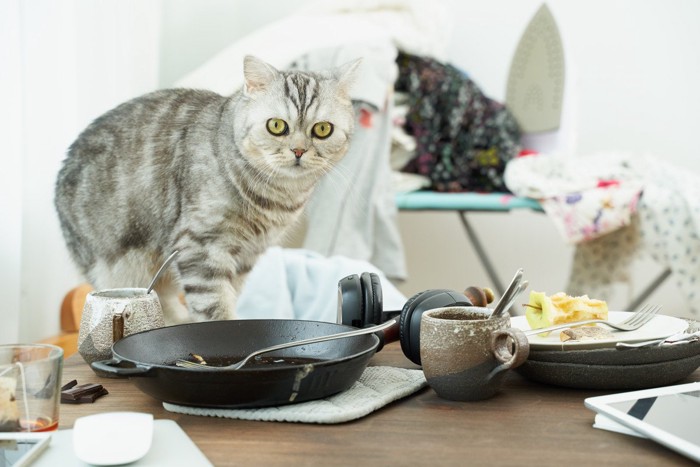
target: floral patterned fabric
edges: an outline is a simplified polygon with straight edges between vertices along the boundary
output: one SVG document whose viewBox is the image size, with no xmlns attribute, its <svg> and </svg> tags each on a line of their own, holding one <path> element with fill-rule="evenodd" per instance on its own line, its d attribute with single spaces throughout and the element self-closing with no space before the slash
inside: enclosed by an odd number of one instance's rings
<svg viewBox="0 0 700 467">
<path fill-rule="evenodd" d="M 399 76 L 395 84 L 395 91 L 405 94 L 409 106 L 403 130 L 416 139 L 416 154 L 401 171 L 427 176 L 431 179 L 431 190 L 446 192 L 478 191 L 483 192 L 509 192 L 502 178 L 506 163 L 519 153 L 520 130 L 514 117 L 503 105 L 485 96 L 474 82 L 461 71 L 452 66 L 427 57 L 420 57 L 401 52 L 397 59 Z"/>
<path fill-rule="evenodd" d="M 508 186 L 515 194 L 537 199 L 566 242 L 576 244 L 592 240 L 630 224 L 632 216 L 637 210 L 637 206 L 643 187 L 641 176 L 630 170 L 627 165 L 614 158 L 607 157 L 587 163 L 579 159 L 565 159 L 548 155 L 532 154 L 515 159 L 508 164 L 505 175 Z"/>
<path fill-rule="evenodd" d="M 606 300 L 610 299 L 615 283 L 626 283 L 632 288 L 632 269 L 634 261 L 649 256 L 661 267 L 670 270 L 671 278 L 688 305 L 687 309 L 669 311 L 676 315 L 697 318 L 700 314 L 700 294 L 697 287 L 700 282 L 700 178 L 697 174 L 651 157 L 631 157 L 614 154 L 599 154 L 585 157 L 566 159 L 544 155 L 516 159 L 509 163 L 504 176 L 509 187 L 516 194 L 540 199 L 543 204 L 557 197 L 564 199 L 572 193 L 590 191 L 609 193 L 611 188 L 628 187 L 627 201 L 619 200 L 621 227 L 609 229 L 591 239 L 577 242 L 570 277 L 566 289 L 567 293 L 574 295 L 584 294 Z M 596 217 L 588 215 L 583 203 L 578 202 L 571 205 L 573 215 L 588 220 L 590 230 L 596 230 Z M 548 211 L 555 224 L 568 222 L 557 217 L 560 213 Z M 598 186 L 600 181 L 616 181 Z"/>
</svg>

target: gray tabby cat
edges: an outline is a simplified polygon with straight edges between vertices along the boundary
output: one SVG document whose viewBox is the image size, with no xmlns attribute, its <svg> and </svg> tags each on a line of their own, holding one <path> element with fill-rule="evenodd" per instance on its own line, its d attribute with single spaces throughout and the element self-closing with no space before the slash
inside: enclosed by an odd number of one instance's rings
<svg viewBox="0 0 700 467">
<path fill-rule="evenodd" d="M 280 71 L 250 55 L 244 59 L 244 88 L 229 98 L 207 91 L 179 89 L 156 91 L 124 103 L 93 121 L 71 146 L 57 180 L 55 202 L 65 240 L 72 257 L 95 288 L 146 286 L 166 257 L 175 250 L 181 252 L 156 286 L 167 321 L 233 319 L 236 298 L 249 271 L 267 247 L 280 241 L 290 225 L 299 217 L 319 178 L 332 169 L 348 150 L 355 117 L 348 90 L 358 69 L 359 60 L 325 72 Z M 189 313 L 178 297 L 183 290 Z"/>
</svg>

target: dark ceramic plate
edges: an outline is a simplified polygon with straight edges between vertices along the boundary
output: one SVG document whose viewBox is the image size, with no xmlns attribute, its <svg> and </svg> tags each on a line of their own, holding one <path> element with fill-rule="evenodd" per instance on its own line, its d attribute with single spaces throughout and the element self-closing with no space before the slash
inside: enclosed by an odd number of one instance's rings
<svg viewBox="0 0 700 467">
<path fill-rule="evenodd" d="M 676 383 L 693 373 L 700 365 L 700 341 L 671 346 L 619 350 L 615 348 L 584 350 L 531 350 L 528 359 L 517 371 L 528 379 L 543 383 L 574 388 L 608 390 L 631 389 L 639 389 L 662 386 Z M 697 331 L 700 326 L 698 321 L 690 321 L 688 332 Z"/>
<path fill-rule="evenodd" d="M 611 364 L 601 365 L 562 363 L 528 360 L 516 370 L 521 374 L 532 381 L 572 388 L 608 390 L 634 390 L 669 385 L 679 382 L 694 372 L 700 365 L 700 353 L 693 356 L 670 361 L 633 365 L 626 364 L 620 365 Z"/>
<path fill-rule="evenodd" d="M 638 365 L 673 361 L 694 356 L 700 355 L 700 341 L 690 343 L 659 347 L 651 347 L 619 350 L 614 348 L 573 351 L 562 351 L 558 350 L 546 351 L 531 350 L 527 360 L 533 361 L 570 364 L 585 364 L 602 366 L 607 365 Z"/>
</svg>

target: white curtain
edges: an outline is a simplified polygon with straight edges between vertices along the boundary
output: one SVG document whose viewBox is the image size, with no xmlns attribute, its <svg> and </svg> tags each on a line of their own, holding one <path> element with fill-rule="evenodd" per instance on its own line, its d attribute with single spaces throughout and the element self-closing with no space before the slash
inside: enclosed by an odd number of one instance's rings
<svg viewBox="0 0 700 467">
<path fill-rule="evenodd" d="M 0 288 L 0 343 L 35 341 L 58 333 L 60 304 L 66 292 L 82 281 L 68 256 L 53 205 L 53 195 L 56 176 L 68 147 L 86 125 L 97 116 L 121 102 L 157 88 L 161 7 L 161 1 L 115 0 L 3 0 L 0 4 L 0 111 L 3 147 L 0 157 Z"/>
</svg>

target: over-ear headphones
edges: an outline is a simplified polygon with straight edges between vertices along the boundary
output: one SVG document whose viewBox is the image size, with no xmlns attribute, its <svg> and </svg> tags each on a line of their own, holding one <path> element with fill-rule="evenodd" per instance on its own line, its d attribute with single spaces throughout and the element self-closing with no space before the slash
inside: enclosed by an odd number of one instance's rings
<svg viewBox="0 0 700 467">
<path fill-rule="evenodd" d="M 473 287 L 468 288 L 464 293 L 446 289 L 431 289 L 416 294 L 409 299 L 401 310 L 389 311 L 383 310 L 381 283 L 377 274 L 365 272 L 360 275 L 350 275 L 340 280 L 338 284 L 338 322 L 347 325 L 358 327 L 364 327 L 378 324 L 397 317 L 399 329 L 398 335 L 403 353 L 413 362 L 420 365 L 420 323 L 422 314 L 426 311 L 431 309 L 450 306 L 484 306 L 494 298 L 483 290 Z"/>
</svg>

